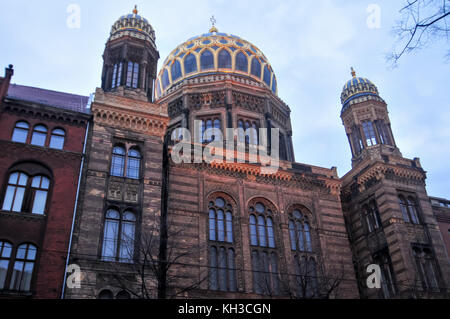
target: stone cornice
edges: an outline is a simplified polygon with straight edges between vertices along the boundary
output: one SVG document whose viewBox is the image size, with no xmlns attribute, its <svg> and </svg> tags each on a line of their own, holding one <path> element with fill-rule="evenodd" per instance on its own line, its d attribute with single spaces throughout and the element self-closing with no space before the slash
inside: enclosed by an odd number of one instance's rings
<svg viewBox="0 0 450 319">
<path fill-rule="evenodd" d="M 94 122 L 100 124 L 108 126 L 113 126 L 134 131 L 141 133 L 163 137 L 165 134 L 169 119 L 167 112 L 167 105 L 159 105 L 139 100 L 132 99 L 111 93 L 104 93 L 102 89 L 97 89 L 95 100 L 92 104 L 91 108 L 94 116 Z"/>
</svg>

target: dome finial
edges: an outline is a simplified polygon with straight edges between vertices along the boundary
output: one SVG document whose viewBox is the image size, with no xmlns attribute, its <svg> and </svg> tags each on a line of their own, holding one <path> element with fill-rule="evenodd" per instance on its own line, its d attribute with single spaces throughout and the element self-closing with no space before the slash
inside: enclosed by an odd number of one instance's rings
<svg viewBox="0 0 450 319">
<path fill-rule="evenodd" d="M 353 67 L 351 67 L 351 73 L 354 79 L 355 77 L 356 79 L 356 73 Z"/>
<path fill-rule="evenodd" d="M 137 5 L 135 5 L 133 12 L 136 16 L 138 14 Z"/>
<path fill-rule="evenodd" d="M 214 15 L 213 15 L 210 20 L 212 24 L 212 26 L 210 30 L 208 31 L 211 33 L 217 33 L 218 31 L 218 30 L 215 26 L 216 22 L 217 22 Z"/>
</svg>

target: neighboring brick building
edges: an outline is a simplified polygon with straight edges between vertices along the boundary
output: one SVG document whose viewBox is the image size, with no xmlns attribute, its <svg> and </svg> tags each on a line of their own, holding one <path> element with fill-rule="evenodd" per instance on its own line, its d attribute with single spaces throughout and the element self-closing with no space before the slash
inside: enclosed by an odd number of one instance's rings
<svg viewBox="0 0 450 319">
<path fill-rule="evenodd" d="M 450 261 L 450 200 L 440 198 L 430 197 L 431 202 L 432 206 L 433 212 L 437 220 L 442 236 L 444 242 L 447 250 L 447 256 Z"/>
<path fill-rule="evenodd" d="M 0 80 L 0 91 L 2 95 L 0 114 L 0 147 L 3 151 L 0 156 L 0 298 L 59 298 L 61 294 L 72 223 L 85 135 L 90 116 L 86 106 L 88 101 L 87 97 L 17 85 L 9 84 L 13 71 L 11 65 L 6 71 L 6 77 Z"/>
<path fill-rule="evenodd" d="M 340 179 L 334 167 L 330 169 L 295 162 L 290 109 L 278 96 L 276 76 L 264 54 L 251 43 L 236 36 L 219 32 L 214 26 L 208 33 L 190 39 L 171 51 L 157 76 L 158 54 L 153 27 L 135 9 L 132 14 L 122 16 L 113 26 L 105 48 L 101 88 L 97 89 L 90 110 L 92 117 L 89 127 L 69 262 L 81 267 L 81 288 L 66 289 L 64 298 L 153 298 L 171 296 L 190 298 L 365 298 L 446 297 L 450 280 L 450 263 L 439 228 L 442 218 L 436 217 L 425 188 L 426 175 L 418 159 L 404 159 L 395 142 L 386 105 L 373 82 L 355 76 L 345 85 L 342 95 L 342 119 L 351 145 L 353 169 Z M 62 247 L 68 243 L 75 194 L 86 125 L 89 118 L 84 109 L 66 110 L 70 115 L 52 117 L 48 106 L 36 106 L 31 102 L 13 100 L 14 91 L 29 96 L 29 88 L 11 86 L 0 116 L 3 137 L 14 152 L 5 155 L 0 167 L 4 172 L 15 165 L 15 156 L 45 163 L 54 181 L 67 186 L 64 205 L 58 202 L 54 190 L 48 213 L 47 232 L 40 230 L 45 218 L 27 215 L 29 231 L 14 231 L 15 237 L 44 235 L 43 244 L 32 238 L 16 238 L 0 225 L 0 237 L 14 243 L 31 242 L 45 251 L 38 256 L 42 268 L 62 266 L 45 254 L 48 236 L 62 236 L 50 250 L 67 254 Z M 72 161 L 52 161 L 53 156 L 63 156 L 61 152 L 10 142 L 10 133 L 17 123 L 20 113 L 30 117 L 30 125 L 60 121 L 73 148 Z M 372 264 L 381 265 L 382 289 L 367 289 L 367 267 Z M 226 147 L 213 144 L 228 128 L 236 130 Z M 51 220 L 53 206 L 68 210 L 63 219 Z M 38 272 L 35 291 L 45 286 L 47 278 Z M 10 217 L 13 223 L 18 215 L 1 211 L 0 218 Z M 216 160 L 204 161 L 198 154 L 214 155 Z M 22 112 L 18 105 L 25 104 L 35 112 Z M 279 153 L 278 169 L 271 172 L 269 163 L 277 165 L 277 149 Z M 61 272 L 54 275 L 60 288 L 63 280 Z M 64 168 L 64 182 L 59 182 L 60 167 Z M 259 150 L 256 164 L 252 159 L 254 150 Z M 62 93 L 62 102 L 72 99 Z M 50 225 L 59 225 L 57 232 Z"/>
</svg>

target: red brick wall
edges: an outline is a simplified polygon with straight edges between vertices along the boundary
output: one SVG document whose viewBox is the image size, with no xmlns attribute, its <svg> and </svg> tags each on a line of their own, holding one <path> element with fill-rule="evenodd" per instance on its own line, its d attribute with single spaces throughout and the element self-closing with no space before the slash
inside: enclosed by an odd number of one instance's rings
<svg viewBox="0 0 450 319">
<path fill-rule="evenodd" d="M 34 298 L 59 298 L 61 294 L 67 251 L 69 243 L 78 179 L 78 177 L 85 134 L 85 127 L 73 125 L 66 122 L 51 120 L 43 120 L 44 116 L 29 117 L 10 113 L 1 113 L 0 118 L 0 148 L 7 151 L 0 152 L 0 202 L 2 204 L 10 167 L 17 163 L 24 161 L 32 161 L 40 163 L 49 168 L 53 175 L 51 187 L 47 200 L 48 207 L 46 216 L 39 216 L 23 213 L 10 213 L 0 211 L 0 239 L 5 239 L 11 242 L 15 246 L 25 243 L 34 243 L 38 248 L 38 257 L 33 277 L 32 290 Z M 14 125 L 18 120 L 24 120 L 28 122 L 31 128 L 37 124 L 43 124 L 47 126 L 48 130 L 47 146 L 51 130 L 55 128 L 63 128 L 66 132 L 66 139 L 63 151 L 53 150 L 46 147 L 38 147 L 26 144 L 14 143 L 10 141 Z"/>
</svg>

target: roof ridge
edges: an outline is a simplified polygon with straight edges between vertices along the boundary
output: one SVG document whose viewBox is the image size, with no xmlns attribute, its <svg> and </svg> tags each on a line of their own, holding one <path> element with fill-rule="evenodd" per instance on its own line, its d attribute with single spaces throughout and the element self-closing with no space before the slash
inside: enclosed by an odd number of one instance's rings
<svg viewBox="0 0 450 319">
<path fill-rule="evenodd" d="M 11 83 L 10 85 L 10 89 L 12 86 L 19 87 L 34 89 L 50 92 L 63 94 L 68 95 L 75 97 L 88 98 L 89 100 L 89 96 L 72 93 L 65 92 L 61 91 L 51 90 L 33 86 L 22 85 L 14 83 Z"/>
</svg>

